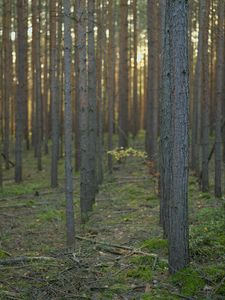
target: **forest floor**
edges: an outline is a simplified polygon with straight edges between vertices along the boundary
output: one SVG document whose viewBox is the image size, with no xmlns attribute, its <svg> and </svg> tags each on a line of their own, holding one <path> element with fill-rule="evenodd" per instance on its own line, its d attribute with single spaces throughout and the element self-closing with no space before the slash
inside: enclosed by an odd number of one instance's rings
<svg viewBox="0 0 225 300">
<path fill-rule="evenodd" d="M 191 176 L 189 189 L 190 207 L 190 244 L 191 262 L 190 267 L 173 276 L 168 276 L 167 251 L 167 243 L 162 237 L 162 231 L 159 225 L 159 201 L 157 197 L 157 186 L 156 179 L 149 175 L 149 170 L 140 158 L 128 158 L 123 164 L 115 164 L 115 169 L 112 177 L 105 173 L 105 179 L 97 196 L 96 203 L 88 221 L 85 225 L 80 225 L 79 206 L 79 180 L 77 174 L 74 179 L 75 188 L 76 226 L 76 253 L 68 254 L 65 248 L 65 219 L 64 172 L 63 161 L 60 161 L 59 173 L 60 173 L 59 187 L 53 190 L 49 188 L 49 168 L 45 167 L 42 172 L 35 171 L 35 163 L 31 154 L 27 154 L 24 173 L 24 183 L 17 185 L 12 182 L 13 169 L 5 173 L 5 186 L 0 198 L 0 299 L 52 300 L 57 299 L 123 300 L 128 299 L 138 300 L 169 299 L 225 299 L 225 272 L 224 255 L 225 251 L 224 220 L 224 207 L 223 200 L 217 200 L 209 193 L 200 193 L 196 179 Z M 49 165 L 48 158 L 44 157 L 44 166 Z M 42 257 L 36 260 L 32 257 Z"/>
</svg>

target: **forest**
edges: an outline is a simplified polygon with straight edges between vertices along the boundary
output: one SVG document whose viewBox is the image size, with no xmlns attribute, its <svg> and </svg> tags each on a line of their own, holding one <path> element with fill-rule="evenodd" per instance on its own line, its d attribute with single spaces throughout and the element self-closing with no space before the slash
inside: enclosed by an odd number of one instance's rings
<svg viewBox="0 0 225 300">
<path fill-rule="evenodd" d="M 68 299 L 107 300 L 212 300 L 225 299 L 225 71 L 225 0 L 0 0 L 0 300 L 64 300 Z"/>
</svg>

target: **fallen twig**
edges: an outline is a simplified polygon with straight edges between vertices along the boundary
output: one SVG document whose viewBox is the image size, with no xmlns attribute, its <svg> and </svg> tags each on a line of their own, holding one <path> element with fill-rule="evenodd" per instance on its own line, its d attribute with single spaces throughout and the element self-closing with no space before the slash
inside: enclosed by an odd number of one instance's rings
<svg viewBox="0 0 225 300">
<path fill-rule="evenodd" d="M 75 236 L 75 238 L 79 240 L 83 240 L 91 243 L 94 244 L 100 245 L 113 248 L 121 249 L 127 251 L 132 252 L 132 254 L 136 254 L 153 257 L 154 258 L 159 258 L 157 254 L 145 252 L 128 246 L 124 246 L 116 244 L 112 244 L 105 242 L 98 241 L 88 238 L 79 236 Z M 161 261 L 169 262 L 166 259 L 160 258 Z"/>
<path fill-rule="evenodd" d="M 0 266 L 7 266 L 20 264 L 33 262 L 44 261 L 56 261 L 56 258 L 52 257 L 44 257 L 42 256 L 38 257 L 34 257 L 20 256 L 22 257 L 17 257 L 5 259 L 1 259 L 0 262 Z"/>
</svg>

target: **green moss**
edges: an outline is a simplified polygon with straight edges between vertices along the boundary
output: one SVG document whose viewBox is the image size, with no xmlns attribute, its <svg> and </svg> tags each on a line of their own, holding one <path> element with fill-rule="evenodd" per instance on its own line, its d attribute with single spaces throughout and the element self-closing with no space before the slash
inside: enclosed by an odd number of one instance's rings
<svg viewBox="0 0 225 300">
<path fill-rule="evenodd" d="M 39 181 L 34 183 L 30 182 L 26 182 L 19 184 L 15 184 L 7 186 L 4 187 L 2 193 L 0 194 L 4 197 L 9 196 L 17 196 L 25 194 L 32 194 L 37 190 L 39 190 L 48 187 L 48 186 L 46 183 L 46 181 Z"/>
<path fill-rule="evenodd" d="M 162 300 L 174 300 L 181 299 L 175 295 L 170 294 L 166 291 L 164 291 L 161 289 L 155 289 L 153 290 L 150 291 L 152 292 L 146 293 L 143 295 L 142 294 L 141 300 L 153 300 L 157 299 Z"/>
<path fill-rule="evenodd" d="M 59 210 L 47 210 L 49 211 L 45 211 L 41 213 L 37 216 L 37 220 L 50 222 L 57 220 L 59 221 L 63 219 L 64 217 L 64 212 Z"/>
<path fill-rule="evenodd" d="M 150 267 L 148 266 L 139 266 L 139 267 L 132 269 L 128 270 L 127 273 L 127 277 L 131 277 L 136 279 L 140 279 L 146 281 L 148 281 L 152 279 L 152 272 Z"/>
<path fill-rule="evenodd" d="M 0 257 L 1 259 L 4 258 L 11 256 L 6 252 L 4 250 L 0 249 Z"/>
<path fill-rule="evenodd" d="M 203 193 L 202 193 L 199 195 L 201 199 L 203 199 L 207 200 L 211 199 L 211 195 L 209 193 L 205 192 Z"/>
<path fill-rule="evenodd" d="M 154 238 L 155 239 L 150 239 L 143 242 L 140 247 L 144 250 L 148 250 L 150 252 L 155 251 L 159 251 L 164 253 L 167 254 L 167 250 L 168 244 L 167 240 Z"/>
<path fill-rule="evenodd" d="M 179 287 L 181 291 L 181 293 L 185 295 L 186 296 L 192 296 L 197 294 L 201 291 L 205 284 L 205 282 L 204 281 L 196 271 L 190 268 L 185 268 L 185 269 L 181 271 L 176 273 L 176 274 L 171 276 L 171 282 Z"/>
<path fill-rule="evenodd" d="M 210 281 L 214 282 L 216 284 L 222 281 L 222 280 L 225 276 L 225 270 L 224 265 L 220 265 L 216 264 L 218 265 L 213 265 L 207 266 L 203 268 L 202 269 L 203 274 L 205 274 L 205 277 L 210 279 Z"/>
</svg>

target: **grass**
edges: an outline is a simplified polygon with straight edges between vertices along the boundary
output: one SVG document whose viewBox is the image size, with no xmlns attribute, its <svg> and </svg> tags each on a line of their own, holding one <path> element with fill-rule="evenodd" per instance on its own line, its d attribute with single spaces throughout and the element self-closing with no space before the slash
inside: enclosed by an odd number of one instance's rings
<svg viewBox="0 0 225 300">
<path fill-rule="evenodd" d="M 48 156 L 43 158 L 44 171 L 36 172 L 36 163 L 29 152 L 24 167 L 24 182 L 20 185 L 16 185 L 11 181 L 5 181 L 3 191 L 0 195 L 4 200 L 2 206 L 11 206 L 7 209 L 1 209 L 0 227 L 1 231 L 0 250 L 0 258 L 5 259 L 11 256 L 32 255 L 52 256 L 57 259 L 56 263 L 38 263 L 26 265 L 1 268 L 0 281 L 0 299 L 17 298 L 24 300 L 35 299 L 54 299 L 58 300 L 82 296 L 91 299 L 107 300 L 111 299 L 116 300 L 122 298 L 136 300 L 150 300 L 157 299 L 166 300 L 181 299 L 181 296 L 202 300 L 211 299 L 223 299 L 225 295 L 223 280 L 225 276 L 225 267 L 223 257 L 225 250 L 224 225 L 224 208 L 222 200 L 215 200 L 211 193 L 200 193 L 196 178 L 191 175 L 189 183 L 190 213 L 190 243 L 191 263 L 189 267 L 173 276 L 169 276 L 167 263 L 160 258 L 168 258 L 167 241 L 162 238 L 162 230 L 159 224 L 159 201 L 156 194 L 155 181 L 148 177 L 148 169 L 139 159 L 129 158 L 115 170 L 113 176 L 106 174 L 104 182 L 100 189 L 97 201 L 88 223 L 84 225 L 80 224 L 78 176 L 74 180 L 75 192 L 74 202 L 75 206 L 76 234 L 101 241 L 105 241 L 109 243 L 129 246 L 147 253 L 154 253 L 160 256 L 158 260 L 147 255 L 135 255 L 126 251 L 116 254 L 110 252 L 111 248 L 103 248 L 87 242 L 77 241 L 75 256 L 69 255 L 65 249 L 65 212 L 64 185 L 64 170 L 63 159 L 59 163 L 59 187 L 55 189 L 49 189 L 50 160 Z M 13 170 L 10 170 L 4 177 L 13 178 Z M 5 291 L 13 294 L 6 297 Z M 138 140 L 137 145 L 132 145 L 134 148 L 140 144 Z M 41 195 L 35 196 L 36 191 Z M 144 176 L 148 180 L 141 180 Z M 19 204 L 22 206 L 12 207 Z"/>
</svg>

